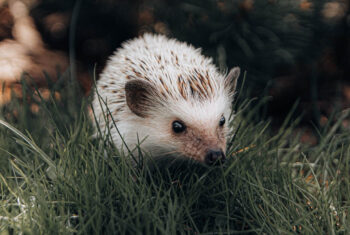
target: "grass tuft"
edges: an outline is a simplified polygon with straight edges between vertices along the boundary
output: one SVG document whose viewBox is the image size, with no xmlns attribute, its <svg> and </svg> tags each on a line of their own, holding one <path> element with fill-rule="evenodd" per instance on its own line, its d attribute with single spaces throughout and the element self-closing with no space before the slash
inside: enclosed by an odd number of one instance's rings
<svg viewBox="0 0 350 235">
<path fill-rule="evenodd" d="M 335 121 L 319 131 L 319 144 L 312 147 L 301 144 L 294 128 L 296 121 L 289 116 L 278 132 L 272 132 L 268 121 L 261 121 L 260 109 L 266 103 L 266 99 L 248 100 L 241 95 L 235 104 L 236 116 L 233 125 L 234 133 L 228 147 L 228 160 L 223 166 L 209 167 L 189 160 L 167 161 L 156 161 L 135 167 L 111 143 L 109 134 L 103 134 L 98 139 L 92 138 L 92 126 L 87 114 L 89 100 L 71 102 L 69 84 L 62 83 L 60 88 L 52 88 L 51 94 L 60 93 L 59 100 L 53 94 L 47 99 L 40 98 L 36 103 L 39 107 L 40 112 L 32 112 L 30 102 L 16 100 L 2 109 L 0 135 L 0 234 L 100 234 L 261 234 L 290 234 L 294 233 L 311 234 L 346 234 L 350 232 L 350 226 L 348 214 L 350 189 L 349 175 L 350 151 L 350 133 L 342 124 L 349 115 L 348 111 L 341 113 Z"/>
</svg>

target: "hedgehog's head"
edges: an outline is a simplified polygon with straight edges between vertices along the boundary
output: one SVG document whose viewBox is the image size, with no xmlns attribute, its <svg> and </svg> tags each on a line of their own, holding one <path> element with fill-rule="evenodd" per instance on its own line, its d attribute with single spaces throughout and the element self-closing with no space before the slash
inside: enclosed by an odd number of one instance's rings
<svg viewBox="0 0 350 235">
<path fill-rule="evenodd" d="M 182 92 L 176 89 L 164 92 L 163 87 L 158 87 L 144 80 L 133 80 L 126 83 L 125 89 L 127 105 L 131 111 L 135 116 L 137 131 L 149 136 L 144 148 L 163 155 L 179 155 L 191 158 L 210 165 L 217 162 L 225 160 L 226 142 L 228 131 L 228 120 L 230 117 L 233 96 L 240 71 L 238 67 L 232 69 L 226 77 L 223 76 L 211 79 L 207 87 L 202 83 L 194 83 L 198 86 L 189 83 L 193 80 L 184 81 L 188 88 L 185 95 L 178 95 Z M 187 89 L 183 85 L 181 89 Z"/>
</svg>

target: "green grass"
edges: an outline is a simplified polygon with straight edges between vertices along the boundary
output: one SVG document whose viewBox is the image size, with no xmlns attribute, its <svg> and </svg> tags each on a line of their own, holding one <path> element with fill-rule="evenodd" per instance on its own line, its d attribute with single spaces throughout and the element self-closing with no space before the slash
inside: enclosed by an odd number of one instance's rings
<svg viewBox="0 0 350 235">
<path fill-rule="evenodd" d="M 298 136 L 293 130 L 294 126 L 289 117 L 279 131 L 271 132 L 268 121 L 260 121 L 260 111 L 267 100 L 263 99 L 251 102 L 240 96 L 235 104 L 237 116 L 233 124 L 236 134 L 229 145 L 228 160 L 223 166 L 209 167 L 190 161 L 161 162 L 134 168 L 113 146 L 108 136 L 92 138 L 92 126 L 86 110 L 90 101 L 74 98 L 70 83 L 52 89 L 61 91 L 61 99 L 37 100 L 41 112 L 35 114 L 30 111 L 30 104 L 24 99 L 19 102 L 14 101 L 2 109 L 1 119 L 6 121 L 0 129 L 0 234 L 105 234 L 295 234 L 348 234 L 350 230 L 349 212 L 350 186 L 349 178 L 350 168 L 350 132 L 342 126 L 342 121 L 349 114 L 341 113 L 319 132 L 320 144 L 312 147 L 301 144 Z"/>
</svg>

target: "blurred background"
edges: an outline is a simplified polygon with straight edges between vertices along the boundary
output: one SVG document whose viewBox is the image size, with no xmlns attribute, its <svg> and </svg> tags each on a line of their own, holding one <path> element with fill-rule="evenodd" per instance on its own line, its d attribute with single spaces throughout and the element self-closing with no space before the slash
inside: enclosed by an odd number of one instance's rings
<svg viewBox="0 0 350 235">
<path fill-rule="evenodd" d="M 88 96 L 93 82 L 94 73 L 98 75 L 103 68 L 107 59 L 122 42 L 146 32 L 160 33 L 185 41 L 202 48 L 204 54 L 212 57 L 221 71 L 238 65 L 246 72 L 245 89 L 250 97 L 271 97 L 261 111 L 262 117 L 272 117 L 273 126 L 279 126 L 294 104 L 299 102 L 294 115 L 304 114 L 300 126 L 323 126 L 334 112 L 348 108 L 350 104 L 350 25 L 349 2 L 345 0 L 185 0 L 178 1 L 164 0 L 80 0 L 73 1 L 47 0 L 0 0 L 0 104 L 6 106 L 13 96 L 23 98 L 23 84 L 20 79 L 25 80 L 28 87 L 37 87 L 44 98 L 50 87 L 55 86 L 65 79 L 77 78 L 83 96 Z M 312 142 L 316 141 L 306 134 L 307 141 Z M 57 91 L 55 97 L 61 96 Z M 37 111 L 34 105 L 32 111 Z"/>
</svg>

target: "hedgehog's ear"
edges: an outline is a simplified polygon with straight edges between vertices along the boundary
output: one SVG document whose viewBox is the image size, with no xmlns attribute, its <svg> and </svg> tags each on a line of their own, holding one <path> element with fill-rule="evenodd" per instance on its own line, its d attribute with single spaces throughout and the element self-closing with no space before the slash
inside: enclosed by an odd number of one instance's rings
<svg viewBox="0 0 350 235">
<path fill-rule="evenodd" d="M 126 83 L 125 86 L 126 102 L 131 111 L 137 115 L 143 118 L 147 117 L 150 109 L 151 108 L 155 106 L 157 100 L 155 96 L 158 94 L 156 88 L 148 82 L 140 80 L 133 80 Z"/>
<path fill-rule="evenodd" d="M 228 74 L 225 79 L 225 86 L 228 90 L 230 94 L 233 94 L 235 92 L 238 78 L 239 78 L 240 72 L 240 68 L 238 67 L 233 67 Z"/>
</svg>

